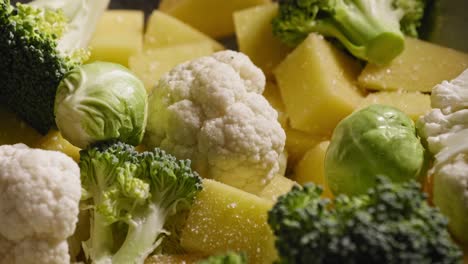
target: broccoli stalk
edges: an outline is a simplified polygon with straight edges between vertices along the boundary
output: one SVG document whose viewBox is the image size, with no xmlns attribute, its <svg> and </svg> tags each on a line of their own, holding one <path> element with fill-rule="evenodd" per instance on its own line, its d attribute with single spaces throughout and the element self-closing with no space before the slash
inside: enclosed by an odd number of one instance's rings
<svg viewBox="0 0 468 264">
<path fill-rule="evenodd" d="M 0 87 L 0 103 L 6 106 L 39 132 L 45 134 L 55 124 L 54 117 L 54 100 L 57 88 L 64 75 L 74 67 L 87 59 L 89 53 L 84 50 L 102 13 L 107 7 L 109 0 L 37 0 L 27 4 L 18 4 L 12 7 L 9 0 L 0 0 L 0 79 L 3 83 Z"/>
<path fill-rule="evenodd" d="M 88 257 L 95 263 L 143 263 L 147 256 L 153 252 L 160 244 L 166 232 L 164 228 L 167 218 L 180 210 L 190 206 L 195 196 L 201 189 L 201 179 L 196 172 L 191 171 L 189 160 L 177 160 L 172 156 L 158 149 L 149 152 L 137 153 L 132 146 L 121 143 L 111 143 L 92 147 L 81 151 L 80 164 L 82 184 L 86 194 L 83 199 L 89 201 L 92 208 L 91 235 L 85 246 Z M 124 241 L 117 243 L 119 237 Z"/>
<path fill-rule="evenodd" d="M 447 219 L 436 209 L 429 206 L 425 199 L 425 195 L 421 192 L 419 184 L 413 181 L 399 185 L 391 183 L 385 178 L 378 178 L 377 186 L 364 195 L 350 197 L 342 195 L 337 197 L 332 205 L 328 199 L 320 199 L 321 188 L 312 184 L 302 187 L 295 187 L 287 194 L 279 198 L 277 202 L 268 215 L 268 222 L 277 238 L 276 245 L 280 258 L 279 263 L 305 263 L 309 264 L 318 263 L 445 263 L 461 263 L 462 259 L 461 251 L 451 238 L 447 230 Z"/>
<path fill-rule="evenodd" d="M 416 11 L 420 10 L 424 0 L 400 0 L 396 1 L 390 0 L 280 0 L 279 15 L 272 21 L 273 27 L 273 33 L 288 45 L 295 46 L 305 38 L 310 32 L 316 32 L 325 36 L 337 38 L 349 52 L 359 58 L 377 64 L 384 64 L 389 62 L 404 50 L 404 35 L 400 29 L 400 19 L 405 18 L 405 29 L 411 30 L 411 22 L 415 23 Z M 414 2 L 414 6 L 406 3 L 406 2 Z"/>
</svg>

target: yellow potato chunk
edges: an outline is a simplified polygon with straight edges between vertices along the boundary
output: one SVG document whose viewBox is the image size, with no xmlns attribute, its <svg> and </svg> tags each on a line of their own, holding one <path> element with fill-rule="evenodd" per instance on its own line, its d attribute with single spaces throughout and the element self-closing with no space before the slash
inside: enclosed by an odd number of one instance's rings
<svg viewBox="0 0 468 264">
<path fill-rule="evenodd" d="M 235 29 L 239 50 L 249 56 L 253 63 L 262 69 L 265 75 L 269 76 L 272 75 L 273 68 L 277 65 L 284 59 L 291 49 L 282 43 L 280 40 L 273 36 L 271 22 L 278 12 L 278 3 L 270 3 L 268 4 L 252 7 L 244 10 L 238 11 L 234 13 L 234 19 Z"/>
<path fill-rule="evenodd" d="M 48 134 L 36 142 L 33 146 L 34 147 L 49 150 L 59 151 L 69 156 L 78 162 L 80 157 L 79 153 L 80 149 L 73 145 L 63 138 L 60 132 L 56 130 L 50 130 Z"/>
<path fill-rule="evenodd" d="M 285 131 L 286 133 L 286 140 L 285 147 L 288 153 L 288 167 L 294 167 L 297 162 L 301 159 L 306 152 L 324 139 L 324 137 L 311 135 L 311 134 L 290 128 L 291 127 L 286 127 Z"/>
<path fill-rule="evenodd" d="M 71 144 L 62 137 L 59 131 L 53 129 L 49 131 L 47 135 L 41 135 L 34 129 L 29 126 L 17 116 L 8 110 L 0 106 L 0 145 L 23 143 L 33 148 L 37 148 L 60 151 L 71 157 L 77 162 L 79 159 L 79 149 Z"/>
<path fill-rule="evenodd" d="M 318 135 L 330 135 L 339 121 L 354 111 L 363 98 L 360 91 L 353 85 L 361 68 L 357 62 L 325 40 L 322 36 L 312 33 L 273 71 L 275 75 L 292 128 Z"/>
<path fill-rule="evenodd" d="M 279 196 L 285 194 L 291 190 L 293 186 L 298 184 L 296 182 L 284 176 L 280 175 L 276 175 L 268 184 L 258 195 L 259 197 L 267 199 L 272 201 L 275 202 Z"/>
<path fill-rule="evenodd" d="M 214 38 L 223 37 L 231 35 L 234 33 L 234 25 L 232 16 L 235 11 L 271 2 L 271 0 L 230 0 L 226 1 L 214 0 L 162 0 L 159 8 L 160 10 L 169 14 L 187 23 Z"/>
<path fill-rule="evenodd" d="M 287 123 L 287 117 L 285 107 L 283 102 L 281 96 L 279 89 L 275 83 L 271 82 L 267 82 L 264 90 L 263 95 L 274 109 L 278 112 L 278 120 L 280 124 L 281 124 L 283 128 L 286 127 Z"/>
<path fill-rule="evenodd" d="M 22 143 L 28 145 L 30 147 L 42 137 L 42 135 L 28 125 L 13 113 L 9 110 L 2 107 L 0 107 L 0 145 L 9 145 L 18 143 Z"/>
<path fill-rule="evenodd" d="M 468 67 L 468 54 L 417 39 L 407 38 L 405 44 L 405 48 L 403 52 L 389 64 L 384 66 L 379 66 L 372 64 L 368 64 L 364 69 L 358 79 L 360 85 L 368 89 L 377 90 L 398 90 L 411 91 L 430 92 L 435 85 L 440 83 L 445 80 L 450 80 L 455 78 L 464 70 Z"/>
<path fill-rule="evenodd" d="M 170 71 L 174 67 L 179 64 L 196 58 L 209 55 L 213 53 L 212 44 L 207 41 L 202 42 L 192 43 L 148 50 L 130 57 L 129 62 L 130 69 L 142 80 L 149 94 L 162 75 Z"/>
<path fill-rule="evenodd" d="M 157 10 L 155 10 L 149 18 L 146 31 L 144 37 L 144 50 L 177 45 L 196 42 L 203 42 L 207 41 L 211 43 L 212 48 L 216 51 L 224 49 L 222 45 L 208 36 L 187 24 L 181 21 L 176 18 Z"/>
<path fill-rule="evenodd" d="M 150 257 L 145 260 L 145 264 L 195 264 L 201 260 L 204 259 L 202 256 L 193 254 L 187 254 L 183 255 L 154 255 Z"/>
<path fill-rule="evenodd" d="M 249 263 L 266 263 L 271 264 L 276 258 L 277 254 L 274 245 L 274 237 L 267 223 L 267 213 L 273 204 L 271 201 L 218 182 L 211 180 L 204 180 L 204 188 L 197 196 L 192 206 L 184 228 L 181 233 L 181 245 L 189 252 L 198 252 L 205 255 L 210 255 L 223 253 L 229 250 L 246 253 L 249 259 Z"/>
<path fill-rule="evenodd" d="M 307 152 L 294 169 L 295 180 L 302 185 L 308 182 L 312 182 L 318 185 L 322 186 L 323 190 L 322 197 L 332 198 L 333 195 L 327 184 L 324 171 L 324 165 L 325 157 L 328 146 L 330 142 L 328 141 L 323 141 L 318 144 Z"/>
<path fill-rule="evenodd" d="M 399 92 L 395 91 L 387 92 L 381 91 L 383 92 L 378 92 L 369 94 L 361 103 L 358 108 L 364 108 L 372 104 L 380 104 L 392 106 L 400 110 L 408 115 L 412 120 L 416 122 L 420 116 L 425 114 L 431 110 L 430 95 L 417 92 Z"/>
<path fill-rule="evenodd" d="M 130 56 L 139 52 L 142 51 L 144 19 L 144 15 L 142 11 L 126 10 L 108 10 L 103 14 L 89 45 L 90 46 L 91 54 L 90 61 L 106 61 L 118 63 L 125 66 L 128 66 L 128 60 Z"/>
</svg>

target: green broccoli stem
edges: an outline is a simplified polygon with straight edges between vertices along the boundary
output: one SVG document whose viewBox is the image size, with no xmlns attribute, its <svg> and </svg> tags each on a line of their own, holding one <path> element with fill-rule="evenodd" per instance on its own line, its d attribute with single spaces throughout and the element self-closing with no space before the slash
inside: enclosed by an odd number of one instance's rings
<svg viewBox="0 0 468 264">
<path fill-rule="evenodd" d="M 331 17 L 309 23 L 310 31 L 316 31 L 325 36 L 334 37 L 338 39 L 354 56 L 376 64 L 387 64 L 403 51 L 405 42 L 403 33 L 399 30 L 399 19 L 398 14 L 391 11 L 387 11 L 382 7 L 373 7 L 368 5 L 367 1 L 357 1 L 356 6 L 347 6 L 343 4 L 335 9 L 335 14 Z M 369 13 L 368 9 L 372 9 L 379 13 Z"/>
<path fill-rule="evenodd" d="M 147 256 L 153 252 L 157 246 L 161 243 L 161 239 L 160 235 L 164 232 L 163 226 L 168 214 L 168 210 L 157 206 L 156 203 L 152 203 L 144 210 L 137 215 L 138 213 L 133 217 L 132 221 L 129 225 L 128 232 L 124 242 L 118 251 L 114 255 L 112 258 L 112 264 L 126 264 L 133 263 L 138 264 L 143 263 Z"/>
<path fill-rule="evenodd" d="M 99 264 L 104 264 L 111 263 L 111 259 L 112 255 L 111 251 L 114 245 L 113 242 L 113 238 L 111 226 L 105 221 L 105 217 L 98 213 L 94 213 L 92 218 L 90 240 L 86 241 L 87 246 L 90 250 L 89 254 L 94 263 Z"/>
</svg>

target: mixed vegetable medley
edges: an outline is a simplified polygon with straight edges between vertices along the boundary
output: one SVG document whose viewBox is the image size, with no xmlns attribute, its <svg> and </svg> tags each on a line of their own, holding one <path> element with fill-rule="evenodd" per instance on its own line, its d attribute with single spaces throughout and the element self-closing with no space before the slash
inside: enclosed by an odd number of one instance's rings
<svg viewBox="0 0 468 264">
<path fill-rule="evenodd" d="M 147 263 L 243 264 L 248 263 L 462 263 L 468 261 L 468 53 L 437 44 L 444 10 L 440 1 L 420 0 L 163 0 L 146 20 L 140 10 L 108 10 L 109 0 L 35 0 L 27 4 L 13 4 L 8 0 L 0 0 L 0 264 Z M 222 43 L 235 36 L 236 48 L 226 49 Z"/>
</svg>

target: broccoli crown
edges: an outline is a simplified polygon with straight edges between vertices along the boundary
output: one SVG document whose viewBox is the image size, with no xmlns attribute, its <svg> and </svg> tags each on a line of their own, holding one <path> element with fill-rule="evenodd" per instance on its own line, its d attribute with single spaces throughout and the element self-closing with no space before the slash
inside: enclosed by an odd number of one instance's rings
<svg viewBox="0 0 468 264">
<path fill-rule="evenodd" d="M 336 38 L 352 54 L 360 59 L 379 64 L 386 64 L 401 53 L 404 47 L 404 37 L 400 27 L 400 20 L 402 20 L 404 32 L 410 32 L 418 27 L 422 16 L 419 11 L 424 7 L 423 0 L 395 0 L 395 4 L 390 0 L 280 0 L 279 13 L 272 21 L 273 33 L 285 43 L 291 46 L 296 46 L 312 32 L 316 32 L 325 36 Z"/>
<path fill-rule="evenodd" d="M 428 5 L 428 0 L 393 0 L 393 4 L 394 8 L 402 10 L 404 14 L 400 21 L 401 30 L 405 35 L 413 37 L 419 37 L 419 30 L 421 26 L 425 11 L 425 10 Z"/>
<path fill-rule="evenodd" d="M 62 12 L 36 8 L 24 4 L 10 5 L 9 0 L 0 0 L 0 79 L 2 83 L 0 90 L 0 103 L 5 105 L 13 111 L 35 129 L 44 134 L 55 124 L 53 108 L 56 89 L 65 73 L 69 71 L 78 61 L 74 55 L 69 57 L 61 55 L 57 48 L 58 39 L 65 33 L 67 24 L 66 19 Z"/>
<path fill-rule="evenodd" d="M 420 190 L 419 184 L 415 182 L 409 182 L 399 185 L 391 183 L 386 178 L 378 178 L 378 184 L 365 195 L 352 197 L 344 196 L 338 196 L 332 204 L 329 200 L 320 198 L 322 189 L 312 184 L 302 187 L 295 187 L 288 193 L 279 199 L 268 215 L 268 222 L 277 238 L 276 244 L 280 257 L 279 263 L 461 263 L 462 252 L 451 239 L 447 229 L 447 219 L 436 209 L 431 207 L 427 204 L 425 195 Z"/>
<path fill-rule="evenodd" d="M 87 243 L 87 249 L 93 262 L 104 262 L 109 260 L 113 263 L 143 263 L 145 257 L 157 248 L 165 232 L 163 228 L 168 217 L 190 206 L 195 196 L 202 188 L 201 179 L 197 173 L 192 171 L 188 160 L 179 160 L 159 149 L 140 153 L 136 151 L 133 146 L 118 142 L 114 142 L 93 146 L 80 152 L 80 164 L 82 183 L 85 195 L 82 199 L 87 200 L 93 210 L 91 212 L 93 219 L 90 239 Z M 113 236 L 124 238 L 121 244 L 116 244 Z"/>
<path fill-rule="evenodd" d="M 197 264 L 246 264 L 248 263 L 246 254 L 244 253 L 238 253 L 230 251 L 224 254 L 212 256 L 204 260 L 197 262 Z"/>
</svg>

